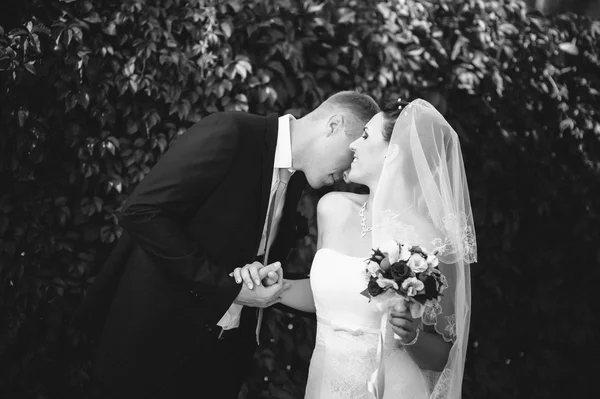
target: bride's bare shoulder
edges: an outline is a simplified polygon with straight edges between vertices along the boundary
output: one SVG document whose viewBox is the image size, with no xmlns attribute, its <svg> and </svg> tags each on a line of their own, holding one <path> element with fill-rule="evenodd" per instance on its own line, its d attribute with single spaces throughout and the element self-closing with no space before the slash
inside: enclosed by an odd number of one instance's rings
<svg viewBox="0 0 600 399">
<path fill-rule="evenodd" d="M 362 206 L 368 195 L 364 195 L 346 192 L 331 192 L 324 195 L 319 201 L 317 207 L 317 213 L 320 218 L 338 217 L 343 216 L 348 213 L 354 211 Z"/>
</svg>

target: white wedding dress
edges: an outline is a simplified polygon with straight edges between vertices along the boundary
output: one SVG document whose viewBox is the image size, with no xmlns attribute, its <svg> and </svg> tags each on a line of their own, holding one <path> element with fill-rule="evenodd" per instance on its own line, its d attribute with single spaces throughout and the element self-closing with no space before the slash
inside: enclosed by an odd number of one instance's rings
<svg viewBox="0 0 600 399">
<path fill-rule="evenodd" d="M 310 280 L 314 298 L 318 323 L 315 349 L 311 360 L 306 391 L 305 399 L 369 399 L 373 397 L 367 390 L 367 380 L 377 366 L 377 353 L 378 337 L 382 315 L 360 292 L 365 289 L 368 280 L 364 258 L 352 257 L 328 248 L 322 248 L 315 255 L 310 275 Z M 429 397 L 427 379 L 405 350 L 393 338 L 393 332 L 388 322 L 384 351 L 385 371 L 385 399 L 424 399 Z"/>
</svg>

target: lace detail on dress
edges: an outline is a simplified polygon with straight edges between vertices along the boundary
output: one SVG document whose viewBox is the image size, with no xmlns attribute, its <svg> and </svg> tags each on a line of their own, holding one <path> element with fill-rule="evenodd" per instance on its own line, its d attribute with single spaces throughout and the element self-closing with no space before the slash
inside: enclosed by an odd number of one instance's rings
<svg viewBox="0 0 600 399">
<path fill-rule="evenodd" d="M 343 398 L 361 398 L 365 395 L 366 389 L 366 378 L 369 374 L 370 369 L 374 366 L 373 360 L 376 358 L 377 348 L 372 344 L 376 342 L 374 334 L 358 334 L 353 331 L 347 331 L 326 328 L 328 332 L 322 331 L 321 337 L 323 345 L 330 344 L 333 340 L 337 340 L 340 345 L 347 346 L 349 350 L 343 352 L 337 351 L 328 358 L 328 377 L 326 382 L 329 387 L 328 391 L 336 394 L 336 397 Z"/>
<path fill-rule="evenodd" d="M 432 241 L 435 251 L 438 251 L 440 255 L 453 255 L 457 254 L 467 262 L 472 263 L 477 262 L 476 255 L 477 251 L 474 233 L 472 228 L 468 223 L 468 217 L 463 213 L 459 215 L 453 214 L 448 214 L 442 218 L 443 225 L 446 235 L 444 238 L 437 238 Z"/>
<path fill-rule="evenodd" d="M 320 398 L 327 392 L 327 399 L 367 399 L 366 379 L 376 366 L 375 362 L 377 353 L 377 330 L 361 330 L 360 328 L 346 327 L 319 318 L 316 344 L 312 359 L 309 378 L 312 383 L 307 384 L 306 398 Z M 386 351 L 386 358 L 390 353 Z"/>
<path fill-rule="evenodd" d="M 430 394 L 430 399 L 444 399 L 446 398 L 450 388 L 451 376 L 451 369 L 445 368 L 443 372 L 440 374 L 434 389 L 431 395 Z"/>
</svg>

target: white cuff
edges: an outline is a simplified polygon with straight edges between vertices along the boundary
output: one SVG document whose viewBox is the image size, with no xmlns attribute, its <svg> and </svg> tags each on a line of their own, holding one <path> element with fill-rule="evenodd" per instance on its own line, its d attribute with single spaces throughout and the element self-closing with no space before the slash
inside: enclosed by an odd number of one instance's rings
<svg viewBox="0 0 600 399">
<path fill-rule="evenodd" d="M 223 330 L 227 330 L 239 327 L 242 308 L 243 310 L 243 305 L 235 304 L 237 303 L 232 303 L 232 304 L 217 324 L 219 326 L 223 328 Z"/>
</svg>

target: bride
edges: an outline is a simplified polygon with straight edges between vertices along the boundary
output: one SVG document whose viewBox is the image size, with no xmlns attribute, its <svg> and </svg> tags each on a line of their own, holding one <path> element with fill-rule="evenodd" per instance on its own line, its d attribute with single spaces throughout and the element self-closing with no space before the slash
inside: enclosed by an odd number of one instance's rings
<svg viewBox="0 0 600 399">
<path fill-rule="evenodd" d="M 329 193 L 320 200 L 317 208 L 318 242 L 309 280 L 289 280 L 292 287 L 282 294 L 281 303 L 303 311 L 316 312 L 317 322 L 316 343 L 310 366 L 305 399 L 354 399 L 460 398 L 470 316 L 470 283 L 469 264 L 476 261 L 476 242 L 467 183 L 457 134 L 439 112 L 425 100 L 416 100 L 408 104 L 400 102 L 392 111 L 380 112 L 367 123 L 362 136 L 350 145 L 355 157 L 346 179 L 369 187 L 369 195 L 338 192 Z M 417 244 L 432 252 L 438 251 L 441 272 L 445 275 L 448 285 L 439 304 L 427 306 L 421 319 L 413 319 L 410 312 L 402 305 L 381 312 L 361 294 L 368 281 L 365 260 L 371 255 L 371 249 L 390 239 Z M 249 282 L 256 271 L 248 267 L 234 271 L 235 280 Z"/>
</svg>

